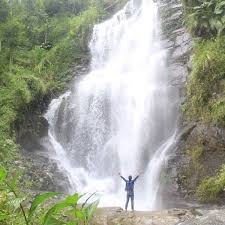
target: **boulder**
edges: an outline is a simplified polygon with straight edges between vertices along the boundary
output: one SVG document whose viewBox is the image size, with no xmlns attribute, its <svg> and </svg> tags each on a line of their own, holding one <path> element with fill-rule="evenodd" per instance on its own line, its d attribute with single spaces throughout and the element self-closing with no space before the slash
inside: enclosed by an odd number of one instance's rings
<svg viewBox="0 0 225 225">
<path fill-rule="evenodd" d="M 225 223 L 225 210 L 223 209 L 214 209 L 216 210 L 211 210 L 206 213 L 205 215 L 195 218 L 193 218 L 182 223 L 179 225 L 224 225 Z"/>
</svg>

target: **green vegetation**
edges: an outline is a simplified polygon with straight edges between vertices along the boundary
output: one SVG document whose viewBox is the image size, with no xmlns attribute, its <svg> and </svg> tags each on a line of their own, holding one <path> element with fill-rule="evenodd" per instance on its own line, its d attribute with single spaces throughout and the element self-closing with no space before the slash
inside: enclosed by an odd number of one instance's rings
<svg viewBox="0 0 225 225">
<path fill-rule="evenodd" d="M 194 118 L 209 123 L 214 123 L 220 126 L 225 126 L 225 100 L 224 96 L 225 88 L 225 17 L 225 1 L 223 0 L 215 1 L 217 0 L 207 0 L 203 1 L 193 0 L 183 0 L 186 11 L 186 22 L 189 29 L 192 34 L 195 41 L 194 47 L 193 68 L 187 87 L 187 100 L 184 109 L 187 116 L 192 119 Z"/>
<path fill-rule="evenodd" d="M 39 195 L 33 198 L 20 194 L 17 184 L 18 180 L 17 176 L 11 176 L 12 178 L 7 177 L 7 173 L 4 168 L 0 168 L 0 224 L 5 225 L 13 225 L 11 224 L 20 225 L 57 225 L 76 225 L 80 224 L 84 225 L 88 225 L 98 205 L 98 201 L 92 202 L 94 203 L 87 204 L 88 200 L 92 197 L 92 195 L 82 204 L 79 205 L 78 202 L 83 196 L 76 194 L 68 196 L 62 200 L 58 200 L 54 202 L 49 200 L 57 196 L 61 195 L 60 193 L 50 192 Z"/>
<path fill-rule="evenodd" d="M 191 157 L 191 161 L 192 165 L 191 166 L 193 167 L 192 170 L 193 171 L 198 174 L 200 174 L 203 170 L 204 169 L 200 159 L 201 159 L 201 157 L 203 153 L 203 146 L 200 144 L 196 146 L 191 149 L 192 150 L 187 150 L 187 154 Z"/>
<path fill-rule="evenodd" d="M 16 128 L 24 121 L 27 114 L 36 110 L 46 99 L 50 99 L 58 93 L 63 91 L 66 87 L 67 82 L 71 80 L 73 75 L 72 70 L 74 64 L 79 63 L 81 59 L 88 59 L 89 55 L 88 43 L 94 24 L 106 18 L 115 10 L 122 6 L 126 0 L 11 0 L 0 0 L 0 224 L 5 225 L 34 225 L 56 225 L 65 224 L 70 225 L 81 224 L 86 225 L 90 220 L 97 206 L 98 202 L 91 204 L 86 204 L 90 197 L 85 202 L 83 205 L 79 206 L 78 201 L 82 196 L 75 194 L 55 203 L 49 200 L 60 193 L 45 193 L 34 198 L 21 193 L 26 189 L 19 190 L 21 180 L 25 177 L 15 175 L 14 171 L 21 168 L 14 168 L 12 161 L 19 157 L 19 147 L 16 143 Z M 8 176 L 4 169 L 1 168 L 2 165 L 10 171 Z M 23 185 L 30 181 L 23 180 Z"/>
<path fill-rule="evenodd" d="M 225 0 L 183 0 L 183 4 L 186 12 L 186 24 L 189 31 L 192 35 L 194 43 L 193 46 L 192 71 L 189 77 L 187 88 L 187 98 L 183 109 L 186 116 L 191 120 L 196 120 L 208 124 L 214 124 L 220 127 L 225 127 Z M 203 147 L 199 149 L 194 148 L 189 152 L 194 164 L 193 172 L 200 171 L 200 176 L 196 185 L 199 185 L 197 189 L 197 195 L 201 201 L 215 201 L 223 189 L 225 184 L 225 166 L 213 177 L 201 177 L 202 166 L 200 162 Z"/>
<path fill-rule="evenodd" d="M 222 193 L 225 186 L 225 165 L 223 165 L 219 172 L 218 172 L 216 176 L 210 177 L 205 178 L 198 187 L 197 192 L 197 194 L 200 200 L 202 201 L 209 202 L 209 201 L 213 202 L 217 200 L 221 193 Z"/>
<path fill-rule="evenodd" d="M 188 27 L 190 32 L 195 36 L 196 36 L 207 39 L 212 37 L 224 35 L 225 33 L 225 1 L 223 0 L 183 0 L 183 4 L 185 8 L 187 14 L 186 19 L 186 23 Z"/>
<path fill-rule="evenodd" d="M 19 124 L 25 119 L 24 115 L 30 111 L 32 107 L 37 107 L 44 99 L 53 97 L 54 93 L 60 92 L 65 89 L 65 85 L 72 77 L 72 65 L 76 63 L 81 59 L 89 56 L 87 44 L 90 37 L 93 25 L 108 16 L 109 12 L 115 5 L 125 3 L 121 0 L 115 2 L 111 0 L 9 0 L 0 0 L 0 162 L 6 163 L 15 156 L 18 147 L 15 143 L 15 123 Z"/>
<path fill-rule="evenodd" d="M 191 196 L 195 195 L 196 189 L 205 173 L 204 156 L 204 147 L 201 140 L 197 140 L 196 144 L 194 145 L 187 146 L 186 153 L 186 157 L 188 161 L 188 166 L 181 169 L 179 173 L 179 181 L 183 188 L 187 189 L 187 195 Z"/>
<path fill-rule="evenodd" d="M 54 0 L 44 1 L 38 0 L 20 1 L 10 1 L 0 0 L 0 40 L 1 44 L 0 65 L 0 155 L 1 161 L 13 154 L 13 150 L 15 150 L 13 124 L 18 120 L 22 120 L 25 112 L 29 110 L 29 104 L 42 101 L 43 97 L 52 93 L 63 89 L 65 82 L 69 80 L 71 75 L 69 72 L 70 65 L 85 54 L 85 41 L 93 24 L 98 20 L 100 12 L 98 8 L 87 1 L 62 1 Z"/>
<path fill-rule="evenodd" d="M 225 37 L 219 37 L 212 40 L 208 40 L 202 41 L 195 45 L 193 63 L 193 69 L 189 81 L 187 88 L 188 101 L 187 101 L 185 109 L 188 115 L 191 117 L 193 116 L 207 122 L 213 122 L 223 126 L 225 126 L 225 100 L 224 96 L 225 88 Z"/>
</svg>

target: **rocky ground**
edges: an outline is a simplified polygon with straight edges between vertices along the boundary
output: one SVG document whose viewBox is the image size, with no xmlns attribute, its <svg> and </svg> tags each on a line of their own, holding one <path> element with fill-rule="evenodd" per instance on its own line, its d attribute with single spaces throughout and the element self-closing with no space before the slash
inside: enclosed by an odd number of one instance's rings
<svg viewBox="0 0 225 225">
<path fill-rule="evenodd" d="M 225 208 L 215 209 L 176 209 L 166 210 L 154 212 L 128 212 L 124 211 L 120 208 L 99 208 L 97 211 L 95 216 L 92 222 L 92 225 L 225 225 Z"/>
</svg>

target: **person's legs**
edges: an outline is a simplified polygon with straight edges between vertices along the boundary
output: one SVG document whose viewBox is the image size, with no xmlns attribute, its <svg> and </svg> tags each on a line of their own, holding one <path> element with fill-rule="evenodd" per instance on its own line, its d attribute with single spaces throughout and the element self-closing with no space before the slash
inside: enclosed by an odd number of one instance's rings
<svg viewBox="0 0 225 225">
<path fill-rule="evenodd" d="M 131 206 L 133 212 L 134 210 L 134 195 L 129 196 L 131 197 Z"/>
<path fill-rule="evenodd" d="M 127 193 L 127 198 L 125 206 L 125 210 L 127 211 L 127 209 L 129 201 L 129 195 Z"/>
</svg>

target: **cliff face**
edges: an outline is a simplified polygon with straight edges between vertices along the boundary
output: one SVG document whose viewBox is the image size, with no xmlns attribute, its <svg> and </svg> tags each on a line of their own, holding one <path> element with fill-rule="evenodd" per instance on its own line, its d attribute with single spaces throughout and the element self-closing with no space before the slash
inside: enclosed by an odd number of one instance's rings
<svg viewBox="0 0 225 225">
<path fill-rule="evenodd" d="M 59 170 L 57 164 L 50 159 L 49 158 L 46 151 L 43 146 L 41 140 L 47 135 L 49 126 L 48 122 L 43 115 L 46 110 L 51 99 L 51 98 L 42 102 L 42 104 L 38 106 L 38 108 L 33 111 L 26 114 L 26 120 L 17 127 L 17 142 L 20 143 L 22 156 L 15 162 L 17 166 L 25 170 L 23 180 L 29 180 L 32 184 L 32 188 L 39 191 L 67 191 L 69 182 L 67 177 Z M 73 77 L 75 77 L 78 79 L 83 76 L 88 72 L 89 68 L 89 62 L 85 57 L 80 63 L 74 66 L 71 72 Z"/>
<path fill-rule="evenodd" d="M 177 174 L 177 178 L 179 185 L 179 190 L 183 197 L 187 199 L 197 199 L 196 194 L 196 190 L 198 186 L 203 179 L 208 176 L 214 176 L 221 167 L 225 162 L 225 130 L 216 126 L 203 124 L 196 122 L 194 123 L 190 123 L 183 129 L 187 131 L 184 136 L 181 140 L 176 151 L 176 156 L 173 161 L 176 168 Z M 218 201 L 223 202 L 224 197 L 220 196 L 223 197 Z M 188 125 L 191 129 L 187 130 Z"/>
<path fill-rule="evenodd" d="M 178 140 L 178 144 L 166 166 L 165 177 L 167 188 L 164 188 L 165 196 L 171 196 L 175 198 L 176 194 L 187 200 L 198 200 L 196 192 L 201 182 L 207 177 L 215 176 L 220 168 L 225 162 L 225 129 L 218 125 L 212 122 L 204 123 L 199 120 L 193 119 L 193 115 L 188 121 L 186 117 L 181 111 L 181 117 L 179 134 L 177 138 Z M 183 8 L 180 1 L 160 1 L 165 4 L 167 9 L 166 13 L 162 13 L 163 26 L 166 39 L 171 41 L 171 51 L 172 53 L 169 62 L 172 76 L 179 78 L 172 84 L 179 86 L 180 90 L 182 103 L 185 102 L 187 97 L 186 92 L 186 88 L 190 81 L 190 75 L 193 69 L 192 63 L 190 59 L 194 53 L 196 46 L 191 49 L 192 40 L 185 29 Z M 218 198 L 218 202 L 224 202 L 224 193 L 221 192 L 221 198 Z M 213 88 L 213 84 L 209 79 L 207 88 L 211 86 Z M 214 98 L 216 99 L 218 94 L 214 90 Z M 190 112 L 195 109 L 190 108 L 185 109 Z M 211 73 L 205 75 L 211 76 Z M 222 181 L 219 185 L 223 185 Z M 181 110 L 182 112 L 182 104 L 181 105 Z"/>
<path fill-rule="evenodd" d="M 180 0 L 158 0 L 161 19 L 162 33 L 162 38 L 164 43 L 164 47 L 168 52 L 168 58 L 169 76 L 170 84 L 177 87 L 179 89 L 181 98 L 185 97 L 184 96 L 184 89 L 188 73 L 188 70 L 191 47 L 192 41 L 191 43 L 191 38 L 184 26 L 184 14 L 181 2 Z"/>
<path fill-rule="evenodd" d="M 172 204 L 169 199 L 177 199 L 194 200 L 198 201 L 196 193 L 199 184 L 207 177 L 215 176 L 220 168 L 225 162 L 225 129 L 213 123 L 204 123 L 199 120 L 193 119 L 188 120 L 182 111 L 184 101 L 185 103 L 187 97 L 186 90 L 187 85 L 190 81 L 190 75 L 193 69 L 191 58 L 194 53 L 195 45 L 192 49 L 192 40 L 188 32 L 185 27 L 184 18 L 184 6 L 182 5 L 182 1 L 172 0 L 160 0 L 159 2 L 162 22 L 162 34 L 164 41 L 165 47 L 168 51 L 169 58 L 168 62 L 171 85 L 175 85 L 180 90 L 181 104 L 181 116 L 179 124 L 180 126 L 177 138 L 178 142 L 176 149 L 172 152 L 164 171 L 162 173 L 162 182 L 163 184 L 161 190 L 164 201 L 168 203 L 168 207 Z M 224 202 L 223 198 L 219 198 L 217 202 Z M 186 111 L 191 111 L 194 109 L 190 108 Z"/>
<path fill-rule="evenodd" d="M 190 59 L 192 44 L 191 38 L 184 25 L 184 11 L 180 0 L 160 0 L 158 1 L 161 19 L 162 31 L 162 38 L 164 47 L 167 51 L 168 56 L 169 80 L 171 86 L 176 87 L 179 93 L 180 97 L 180 106 L 185 100 L 186 92 L 185 87 L 187 80 L 188 75 L 190 71 Z M 184 151 L 180 148 L 178 148 L 171 151 L 168 162 L 165 167 L 161 174 L 162 180 L 161 190 L 160 190 L 162 198 L 165 207 L 169 207 L 182 204 L 179 191 L 180 191 L 177 166 L 176 162 L 182 159 L 175 158 L 180 154 L 180 151 Z M 182 132 L 183 126 L 182 111 L 180 107 L 180 113 L 181 117 L 178 122 L 178 136 Z"/>
</svg>

